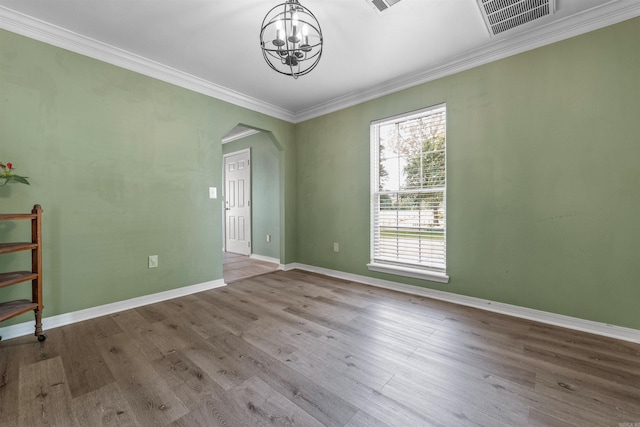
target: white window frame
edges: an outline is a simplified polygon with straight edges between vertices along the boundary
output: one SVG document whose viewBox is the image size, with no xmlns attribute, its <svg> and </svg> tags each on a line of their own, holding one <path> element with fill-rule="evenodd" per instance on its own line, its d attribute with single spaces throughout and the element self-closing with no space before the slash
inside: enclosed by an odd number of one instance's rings
<svg viewBox="0 0 640 427">
<path fill-rule="evenodd" d="M 444 246 L 444 260 L 445 268 L 432 268 L 423 264 L 387 260 L 376 258 L 375 248 L 377 244 L 375 231 L 378 205 L 377 200 L 380 193 L 384 193 L 379 190 L 379 148 L 380 144 L 379 135 L 379 130 L 381 126 L 415 119 L 422 116 L 427 116 L 444 109 L 445 117 L 445 165 L 446 161 L 447 144 L 446 137 L 446 104 L 442 103 L 430 107 L 383 119 L 372 121 L 370 126 L 371 176 L 370 201 L 371 199 L 370 214 L 370 262 L 367 266 L 369 270 L 378 272 L 415 278 L 444 283 L 448 283 L 449 277 L 446 272 L 446 236 L 447 232 L 446 221 L 446 206 L 447 192 L 446 179 L 447 171 L 445 166 L 445 182 L 443 193 L 445 209 Z"/>
</svg>

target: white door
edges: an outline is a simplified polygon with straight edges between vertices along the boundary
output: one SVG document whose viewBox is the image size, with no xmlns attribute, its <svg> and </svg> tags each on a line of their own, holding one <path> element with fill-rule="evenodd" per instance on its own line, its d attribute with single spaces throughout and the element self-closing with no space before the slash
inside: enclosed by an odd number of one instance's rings
<svg viewBox="0 0 640 427">
<path fill-rule="evenodd" d="M 251 216 L 250 197 L 251 193 L 250 180 L 250 150 L 247 149 L 233 153 L 224 156 L 225 186 L 225 251 L 246 255 L 251 254 Z"/>
</svg>

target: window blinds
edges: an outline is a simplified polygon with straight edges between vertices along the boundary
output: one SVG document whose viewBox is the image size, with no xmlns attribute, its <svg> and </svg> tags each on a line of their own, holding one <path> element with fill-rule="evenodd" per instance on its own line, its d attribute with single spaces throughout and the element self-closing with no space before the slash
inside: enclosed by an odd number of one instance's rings
<svg viewBox="0 0 640 427">
<path fill-rule="evenodd" d="M 405 115 L 375 122 L 371 124 L 373 173 L 372 179 L 372 262 L 427 269 L 442 272 L 446 271 L 446 107 L 442 105 Z"/>
</svg>

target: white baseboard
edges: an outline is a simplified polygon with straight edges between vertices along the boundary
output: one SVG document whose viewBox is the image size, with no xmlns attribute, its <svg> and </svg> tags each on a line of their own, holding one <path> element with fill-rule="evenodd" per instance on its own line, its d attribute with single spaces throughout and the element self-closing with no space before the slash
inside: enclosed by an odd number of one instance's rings
<svg viewBox="0 0 640 427">
<path fill-rule="evenodd" d="M 276 258 L 255 254 L 250 254 L 250 258 L 270 263 L 277 264 L 281 267 L 280 261 L 281 260 Z"/>
<path fill-rule="evenodd" d="M 216 280 L 202 283 L 143 296 L 89 308 L 73 312 L 43 318 L 43 328 L 45 333 L 51 329 L 95 318 L 138 307 L 163 301 L 225 286 L 227 286 L 223 279 Z M 9 339 L 34 333 L 34 322 L 31 321 L 2 328 L 0 328 L 0 335 L 3 340 Z"/>
<path fill-rule="evenodd" d="M 640 344 L 640 330 L 582 319 L 493 301 L 410 285 L 374 278 L 298 263 L 292 263 L 284 266 L 285 271 L 298 269 L 337 278 L 401 292 L 426 297 L 472 307 L 561 327 L 632 342 Z"/>
</svg>

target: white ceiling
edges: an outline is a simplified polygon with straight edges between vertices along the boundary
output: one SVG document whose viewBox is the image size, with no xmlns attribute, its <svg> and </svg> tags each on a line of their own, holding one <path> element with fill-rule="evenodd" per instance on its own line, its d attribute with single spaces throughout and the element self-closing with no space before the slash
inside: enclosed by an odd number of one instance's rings
<svg viewBox="0 0 640 427">
<path fill-rule="evenodd" d="M 139 71 L 179 84 L 184 80 L 191 82 L 182 86 L 199 85 L 210 89 L 201 91 L 215 96 L 218 90 L 224 94 L 219 97 L 262 112 L 293 121 L 298 121 L 470 67 L 640 15 L 640 0 L 557 0 L 556 14 L 490 38 L 475 0 L 403 0 L 381 14 L 364 0 L 299 0 L 315 14 L 322 27 L 325 42 L 322 59 L 315 70 L 297 80 L 274 72 L 264 61 L 259 46 L 260 25 L 265 14 L 281 0 L 0 0 L 0 25 L 4 28 Z M 117 56 L 127 57 L 127 61 L 119 62 Z M 156 73 L 145 68 L 163 70 Z"/>
</svg>

